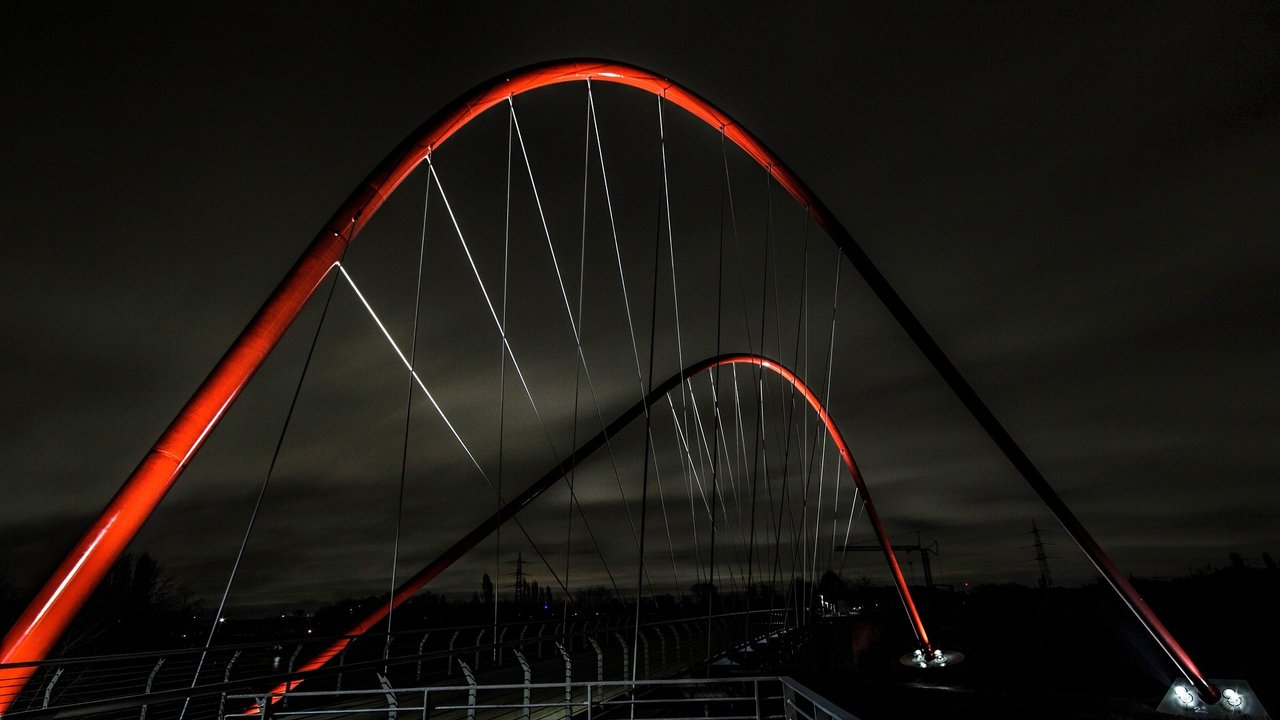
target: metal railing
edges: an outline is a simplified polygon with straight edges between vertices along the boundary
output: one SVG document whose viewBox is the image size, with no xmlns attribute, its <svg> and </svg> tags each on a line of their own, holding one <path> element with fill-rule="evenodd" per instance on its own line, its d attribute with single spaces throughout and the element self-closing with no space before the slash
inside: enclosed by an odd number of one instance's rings
<svg viewBox="0 0 1280 720">
<path fill-rule="evenodd" d="M 211 717 L 244 709 L 226 699 L 233 694 L 244 695 L 267 690 L 287 681 L 307 680 L 307 691 L 367 690 L 378 687 L 377 674 L 384 675 L 397 686 L 411 687 L 462 682 L 464 673 L 479 674 L 482 682 L 574 680 L 616 680 L 632 677 L 624 668 L 636 663 L 637 679 L 668 677 L 707 660 L 706 651 L 722 652 L 748 638 L 776 633 L 784 627 L 781 618 L 767 611 L 715 615 L 709 625 L 706 617 L 671 617 L 642 624 L 635 648 L 630 618 L 601 616 L 567 621 L 515 623 L 493 629 L 492 625 L 425 629 L 399 632 L 392 638 L 368 636 L 353 644 L 324 669 L 303 675 L 294 671 L 298 661 L 331 640 L 307 637 L 289 642 L 273 642 L 124 655 L 72 658 L 43 662 L 4 718 L 94 717 L 127 720 L 182 720 Z M 714 642 L 709 645 L 707 631 L 712 631 Z"/>
<path fill-rule="evenodd" d="M 476 685 L 473 681 L 465 685 L 406 688 L 395 688 L 385 684 L 381 689 L 228 695 L 228 704 L 248 708 L 242 712 L 223 714 L 219 718 L 308 718 L 329 720 L 336 717 L 454 720 L 566 720 L 570 718 L 667 718 L 672 719 L 717 718 L 721 720 L 858 720 L 855 716 L 786 675 L 720 678 Z"/>
</svg>

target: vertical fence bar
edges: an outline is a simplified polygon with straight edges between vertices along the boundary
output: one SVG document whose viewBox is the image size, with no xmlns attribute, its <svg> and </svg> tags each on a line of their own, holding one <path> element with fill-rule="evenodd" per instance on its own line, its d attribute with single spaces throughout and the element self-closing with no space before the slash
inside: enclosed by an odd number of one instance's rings
<svg viewBox="0 0 1280 720">
<path fill-rule="evenodd" d="M 627 643 L 623 636 L 620 632 L 614 632 L 622 648 L 622 665 L 623 671 L 621 677 L 625 680 L 630 676 L 630 657 Z"/>
<path fill-rule="evenodd" d="M 165 657 L 160 657 L 153 667 L 148 677 L 145 687 L 144 694 L 149 695 L 151 692 L 154 680 L 165 660 Z M 141 707 L 139 720 L 145 720 L 147 714 L 148 706 L 146 703 Z"/>
<path fill-rule="evenodd" d="M 468 695 L 466 716 L 467 720 L 475 720 L 476 714 L 477 688 L 477 684 L 475 676 L 470 667 L 460 657 L 457 661 L 466 679 L 468 686 Z"/>
<path fill-rule="evenodd" d="M 794 700 L 795 693 L 793 688 L 789 684 L 783 683 L 782 688 L 783 711 L 786 720 L 797 720 L 797 715 Z"/>
<path fill-rule="evenodd" d="M 600 643 L 595 642 L 595 638 L 586 638 L 586 642 L 591 643 L 591 647 L 595 647 L 595 679 L 603 683 L 604 681 L 604 651 L 600 649 Z"/>
<path fill-rule="evenodd" d="M 387 716 L 387 720 L 396 720 L 398 713 L 398 702 L 393 688 L 388 678 L 384 675 L 380 673 L 375 673 L 386 698 L 388 706 Z"/>
<path fill-rule="evenodd" d="M 571 720 L 572 716 L 572 663 L 569 655 L 560 643 L 556 641 L 555 646 L 559 651 L 563 658 L 565 663 L 565 720 Z"/>
<path fill-rule="evenodd" d="M 232 670 L 236 660 L 240 657 L 242 650 L 236 650 L 228 661 L 224 670 L 223 683 L 229 683 Z M 225 707 L 227 696 L 225 690 L 221 695 L 218 713 L 218 717 L 221 718 L 225 715 Z"/>
<path fill-rule="evenodd" d="M 430 635 L 430 631 L 424 633 L 418 645 L 417 651 L 418 657 L 416 665 L 416 681 L 422 681 L 423 657 L 425 645 Z"/>
<path fill-rule="evenodd" d="M 650 669 L 649 640 L 641 630 L 637 635 L 639 639 L 642 651 L 643 659 L 642 665 L 644 670 L 643 680 L 651 678 Z"/>
<path fill-rule="evenodd" d="M 336 679 L 336 690 L 341 691 L 343 675 L 342 669 L 345 664 L 345 656 L 348 648 L 344 648 L 339 654 L 338 659 L 338 664 L 339 670 Z"/>
<path fill-rule="evenodd" d="M 45 688 L 43 695 L 42 709 L 47 709 L 49 706 L 51 698 L 51 694 L 55 685 L 64 672 L 65 667 L 59 667 L 55 672 Z"/>
<path fill-rule="evenodd" d="M 531 668 L 526 658 L 520 649 L 513 649 L 513 652 L 517 658 L 522 668 L 523 676 L 522 710 L 521 715 L 522 720 L 530 720 L 531 686 Z"/>
</svg>

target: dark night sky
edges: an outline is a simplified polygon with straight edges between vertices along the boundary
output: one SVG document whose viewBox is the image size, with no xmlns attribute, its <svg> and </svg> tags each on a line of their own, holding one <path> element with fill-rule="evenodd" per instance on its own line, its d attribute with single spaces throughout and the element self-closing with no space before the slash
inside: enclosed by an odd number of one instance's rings
<svg viewBox="0 0 1280 720">
<path fill-rule="evenodd" d="M 545 4 L 431 3 L 138 5 L 5 2 L 0 8 L 3 145 L 0 184 L 6 271 L 0 287 L 3 389 L 0 567 L 25 588 L 43 575 L 118 486 L 332 210 L 403 136 L 465 89 L 511 68 L 558 57 L 607 56 L 662 72 L 711 99 L 762 138 L 828 203 L 1119 565 L 1134 574 L 1168 575 L 1280 549 L 1280 381 L 1280 201 L 1280 13 L 1274 3 L 1164 3 L 1031 8 L 1018 4 L 846 8 L 844 3 Z M 848 274 L 860 362 L 844 393 L 866 411 L 838 415 L 894 532 L 923 531 L 940 540 L 948 580 L 1034 580 L 1026 532 L 1032 519 L 1049 530 L 1061 580 L 1080 583 L 1090 577 L 1074 548 Z M 217 436 L 138 541 L 200 594 L 214 593 L 229 562 L 277 432 L 244 423 Z M 367 545 L 386 551 L 386 502 L 356 521 L 341 462 L 334 479 L 311 483 L 278 509 L 248 582 L 276 579 L 289 601 L 319 600 L 345 571 L 358 579 L 329 596 L 384 587 L 350 569 L 369 565 L 361 523 L 381 534 Z M 315 317 L 312 312 L 283 349 L 293 364 L 264 370 L 263 391 L 237 410 L 276 429 Z M 474 496 L 461 490 L 422 503 L 449 528 Z M 293 534 L 345 525 L 354 527 L 316 556 Z M 448 307 L 432 315 L 445 342 L 468 322 Z M 395 367 L 348 359 L 347 371 L 381 367 L 404 395 Z M 471 588 L 476 573 L 469 570 L 449 587 Z M 426 554 L 439 543 L 423 536 L 412 549 Z M 393 489 L 384 458 L 380 494 Z M 467 384 L 465 371 L 441 384 Z"/>
</svg>

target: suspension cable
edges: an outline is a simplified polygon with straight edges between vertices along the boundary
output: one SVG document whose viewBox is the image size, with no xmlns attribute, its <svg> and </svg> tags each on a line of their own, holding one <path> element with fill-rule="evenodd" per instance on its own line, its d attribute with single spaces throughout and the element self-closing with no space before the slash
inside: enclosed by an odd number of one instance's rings
<svg viewBox="0 0 1280 720">
<path fill-rule="evenodd" d="M 426 163 L 440 191 L 441 199 L 449 215 L 458 238 L 467 257 L 492 318 L 501 333 L 502 324 L 497 314 L 464 235 L 433 164 L 428 156 Z M 504 335 L 502 342 L 510 361 L 553 457 L 560 457 L 553 440 L 510 342 Z M 584 522 L 584 527 L 591 538 L 605 570 L 617 593 L 617 587 L 597 539 L 586 517 L 576 493 L 571 492 L 571 496 L 578 508 Z M 553 576 L 559 580 L 559 575 L 552 570 Z"/>
<path fill-rule="evenodd" d="M 651 413 L 646 413 L 645 443 L 642 467 L 641 515 L 634 622 L 633 648 L 638 648 L 639 637 L 641 600 L 645 573 L 645 548 L 647 517 L 648 473 L 652 440 L 651 431 Z M 655 238 L 654 265 L 650 326 L 648 375 L 649 383 L 645 396 L 652 392 L 653 384 L 656 343 L 656 317 L 658 301 L 657 295 L 659 274 L 658 269 L 661 257 L 661 236 L 662 222 L 660 206 Z M 662 132 L 662 99 L 660 95 L 657 100 L 659 113 L 659 141 L 665 157 L 665 139 Z M 632 681 L 637 680 L 639 664 L 638 652 L 632 667 Z M 664 161 L 663 168 L 663 185 L 665 190 L 666 180 L 666 166 Z M 631 713 L 634 717 L 634 705 Z"/>
<path fill-rule="evenodd" d="M 235 578 L 244 555 L 280 455 L 306 377 L 337 285 L 336 273 L 332 279 L 306 356 L 266 473 L 253 507 L 243 536 L 211 623 L 190 687 L 196 686 L 228 599 Z M 186 698 L 179 716 L 180 720 L 185 716 L 191 698 Z"/>
<path fill-rule="evenodd" d="M 594 404 L 600 428 L 605 428 L 605 423 L 588 365 L 583 351 L 579 324 L 575 321 L 559 262 L 554 247 L 526 146 L 515 111 L 513 99 L 507 98 L 511 109 L 515 132 L 527 170 L 531 188 L 541 223 L 567 317 L 574 337 L 577 359 L 580 368 L 587 381 L 588 390 Z M 606 442 L 606 449 L 610 459 L 631 530 L 634 538 L 636 532 L 635 526 L 612 448 L 612 442 Z"/>
<path fill-rule="evenodd" d="M 610 233 L 615 253 L 615 260 L 631 346 L 637 384 L 638 398 L 643 400 L 647 392 L 639 354 L 637 337 L 623 263 L 613 203 L 599 127 L 599 117 L 595 107 L 592 85 L 587 81 L 587 95 L 593 134 L 595 141 L 600 171 L 601 183 L 608 212 Z M 657 449 L 652 436 L 651 409 L 645 404 L 644 411 L 646 418 L 646 438 L 654 457 L 654 472 L 673 571 L 673 581 L 677 587 L 681 586 L 674 549 L 674 545 L 661 477 L 660 465 L 657 461 Z"/>
<path fill-rule="evenodd" d="M 393 596 L 396 586 L 397 567 L 401 536 L 410 434 L 414 393 L 413 380 L 407 377 L 404 431 L 392 559 L 386 629 L 386 639 L 384 645 L 384 661 L 389 658 L 392 635 L 392 621 L 394 610 Z M 425 193 L 420 238 L 420 248 L 416 282 L 412 331 L 409 359 L 409 369 L 411 373 L 416 365 L 416 355 L 421 305 L 422 283 L 431 183 L 431 177 L 427 174 L 427 185 Z"/>
<path fill-rule="evenodd" d="M 512 159 L 514 114 L 513 110 L 508 114 L 504 225 L 501 334 L 499 352 L 499 423 L 497 489 L 497 510 L 502 508 L 502 486 L 505 468 L 505 452 L 506 366 L 507 356 L 504 345 L 507 341 L 508 320 L 510 235 Z M 496 639 L 499 611 L 497 582 L 501 575 L 501 525 L 495 531 L 495 574 L 491 584 L 493 588 L 493 626 Z M 563 604 L 567 611 L 569 603 Z M 566 590 L 568 581 L 566 574 Z"/>
<path fill-rule="evenodd" d="M 417 372 L 413 369 L 402 351 L 344 266 L 340 261 L 334 264 L 382 333 L 403 365 L 408 369 L 414 382 L 426 397 L 478 472 L 496 494 L 499 489 L 480 464 L 471 450 Z M 562 589 L 564 585 L 545 555 L 524 526 L 518 519 L 513 518 L 517 526 Z M 440 186 L 437 178 L 436 184 L 443 198 L 443 190 Z"/>
</svg>

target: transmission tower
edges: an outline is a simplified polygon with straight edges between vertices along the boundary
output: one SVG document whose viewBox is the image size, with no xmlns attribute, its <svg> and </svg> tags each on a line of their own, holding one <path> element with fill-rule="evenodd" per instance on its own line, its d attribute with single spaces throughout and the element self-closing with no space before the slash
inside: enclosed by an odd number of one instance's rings
<svg viewBox="0 0 1280 720">
<path fill-rule="evenodd" d="M 1032 522 L 1032 532 L 1034 539 L 1035 556 L 1038 564 L 1040 573 L 1038 582 L 1041 589 L 1053 588 L 1053 582 L 1048 563 L 1048 556 L 1046 555 L 1045 548 L 1040 532 L 1034 520 Z"/>
</svg>

